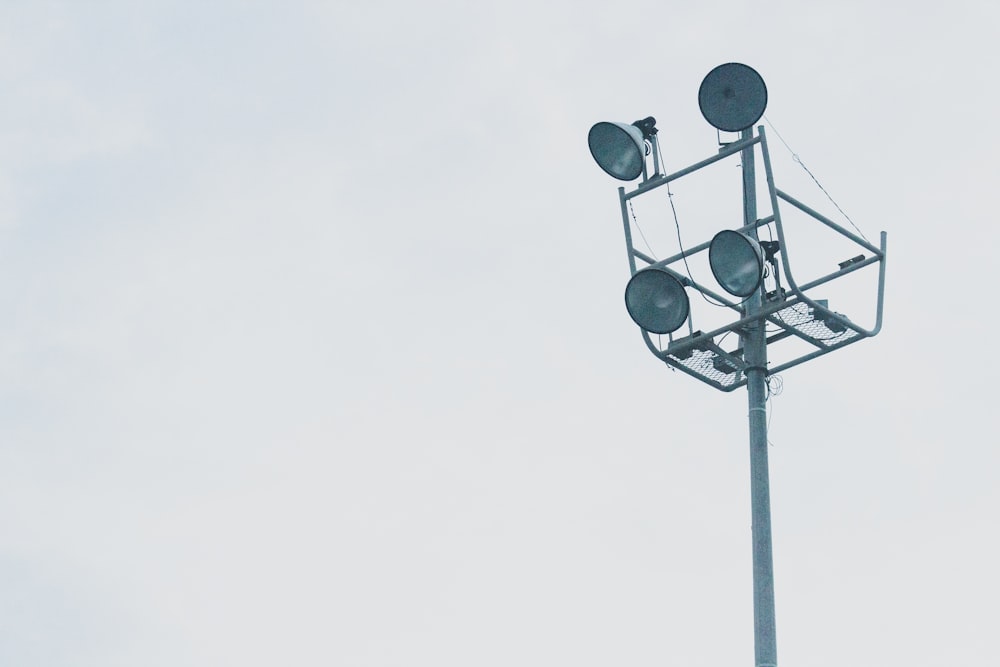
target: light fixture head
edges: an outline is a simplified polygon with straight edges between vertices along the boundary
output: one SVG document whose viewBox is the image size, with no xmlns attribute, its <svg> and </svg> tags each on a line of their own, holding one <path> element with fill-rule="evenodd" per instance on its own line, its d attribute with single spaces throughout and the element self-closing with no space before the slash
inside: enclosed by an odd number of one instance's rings
<svg viewBox="0 0 1000 667">
<path fill-rule="evenodd" d="M 767 104 L 767 89 L 762 77 L 752 68 L 741 63 L 726 63 L 715 68 L 704 78 L 699 89 L 699 106 L 704 117 L 713 126 L 720 130 L 731 132 L 738 132 L 748 128 L 758 121 L 763 114 Z"/>
<path fill-rule="evenodd" d="M 749 297 L 757 290 L 762 280 L 764 263 L 762 251 L 758 242 L 748 236 L 732 230 L 724 230 L 715 235 L 709 247 L 709 261 L 713 274 L 718 282 L 728 293 L 742 298 Z"/>
<path fill-rule="evenodd" d="M 635 180 L 644 172 L 646 149 L 645 130 L 635 125 L 602 121 L 595 124 L 589 131 L 588 142 L 590 150 L 595 160 L 602 169 L 616 179 L 627 181 Z"/>
<path fill-rule="evenodd" d="M 667 271 L 660 268 L 648 268 L 636 272 L 628 282 L 625 292 L 626 307 L 631 318 L 643 329 L 649 332 L 659 334 L 669 334 L 681 327 L 688 318 L 690 306 L 687 294 L 681 282 Z"/>
</svg>

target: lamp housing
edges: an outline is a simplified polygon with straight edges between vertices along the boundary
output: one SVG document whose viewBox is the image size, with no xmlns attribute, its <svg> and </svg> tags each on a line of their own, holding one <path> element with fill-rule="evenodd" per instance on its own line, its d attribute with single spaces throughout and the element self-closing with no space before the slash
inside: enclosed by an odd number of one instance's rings
<svg viewBox="0 0 1000 667">
<path fill-rule="evenodd" d="M 597 163 L 606 173 L 619 180 L 628 181 L 634 180 L 643 174 L 647 149 L 646 143 L 645 130 L 633 124 L 618 123 L 603 121 L 595 124 L 590 130 L 588 136 L 588 144 L 592 155 Z"/>
<path fill-rule="evenodd" d="M 750 236 L 731 230 L 723 230 L 713 237 L 709 249 L 709 261 L 713 274 L 720 285 L 730 294 L 743 298 L 751 296 L 759 287 L 763 278 L 764 258 L 760 244 Z"/>
<path fill-rule="evenodd" d="M 681 327 L 688 318 L 690 309 L 690 304 L 684 285 L 673 275 L 662 268 L 650 267 L 636 272 L 628 282 L 625 292 L 626 307 L 631 318 L 643 329 L 651 333 L 662 334 L 669 334 Z"/>
</svg>

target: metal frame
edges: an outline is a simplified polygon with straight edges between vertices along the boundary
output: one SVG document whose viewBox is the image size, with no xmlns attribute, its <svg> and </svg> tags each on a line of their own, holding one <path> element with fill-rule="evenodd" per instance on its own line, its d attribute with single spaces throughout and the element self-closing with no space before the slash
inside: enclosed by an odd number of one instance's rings
<svg viewBox="0 0 1000 667">
<path fill-rule="evenodd" d="M 811 351 L 766 369 L 767 374 L 775 374 L 817 357 L 878 334 L 882 326 L 886 249 L 886 233 L 882 231 L 879 248 L 875 246 L 782 191 L 775 186 L 764 127 L 758 126 L 756 136 L 746 130 L 741 140 L 724 147 L 715 155 L 668 175 L 660 175 L 658 163 L 652 177 L 646 178 L 631 192 L 618 188 L 631 274 L 653 265 L 669 272 L 686 287 L 690 287 L 734 310 L 739 316 L 735 321 L 707 332 L 696 331 L 693 326 L 693 308 L 688 319 L 688 335 L 677 339 L 671 335 L 665 350 L 656 345 L 646 331 L 641 332 L 647 347 L 661 361 L 724 392 L 730 392 L 748 383 L 747 371 L 751 368 L 739 350 L 726 351 L 714 342 L 717 336 L 732 332 L 743 336 L 763 319 L 781 330 L 767 338 L 768 346 L 793 337 L 812 346 Z M 780 246 L 782 272 L 788 289 L 775 300 L 765 300 L 760 309 L 750 309 L 696 282 L 683 272 L 672 269 L 670 265 L 707 250 L 710 242 L 699 244 L 666 259 L 658 261 L 634 248 L 628 212 L 628 201 L 743 151 L 752 152 L 758 143 L 761 150 L 772 211 L 772 215 L 751 221 L 737 231 L 754 234 L 759 227 L 774 224 Z M 796 209 L 841 235 L 872 255 L 800 286 L 795 280 L 790 266 L 781 214 L 781 202 Z M 875 263 L 879 264 L 875 321 L 872 329 L 866 329 L 806 294 L 810 290 Z M 838 325 L 839 332 L 828 328 L 827 323 Z M 720 368 L 731 368 L 731 372 L 723 372 Z M 645 265 L 637 267 L 637 259 Z"/>
<path fill-rule="evenodd" d="M 661 175 L 656 134 L 649 136 L 655 169 L 651 177 L 644 166 L 641 183 L 631 192 L 618 188 L 631 275 L 652 266 L 667 272 L 683 284 L 735 312 L 734 321 L 706 332 L 694 330 L 694 307 L 689 310 L 686 336 L 677 339 L 670 333 L 666 349 L 655 344 L 647 331 L 641 330 L 646 345 L 659 360 L 726 393 L 747 386 L 750 455 L 755 667 L 776 667 L 777 659 L 773 561 L 772 552 L 766 411 L 768 376 L 877 334 L 882 327 L 886 250 L 886 234 L 882 231 L 879 248 L 852 233 L 775 187 L 764 128 L 758 125 L 756 137 L 751 127 L 740 130 L 740 140 L 722 147 L 717 154 L 671 174 Z M 775 291 L 768 293 L 762 280 L 754 293 L 739 303 L 697 282 L 688 274 L 669 267 L 709 249 L 710 242 L 701 243 L 664 260 L 656 260 L 634 248 L 628 208 L 630 200 L 736 154 L 740 156 L 743 181 L 743 225 L 738 231 L 759 242 L 758 229 L 774 225 L 779 243 L 768 246 L 769 257 L 780 258 L 772 263 L 777 281 Z M 838 270 L 800 285 L 792 274 L 781 213 L 783 204 L 824 225 L 870 254 L 842 262 Z M 827 302 L 808 296 L 806 292 L 873 264 L 879 264 L 874 327 L 867 329 L 827 307 Z M 758 219 L 754 151 L 760 144 L 772 214 Z M 805 353 L 795 349 L 772 367 L 768 363 L 769 348 L 789 339 L 804 343 Z M 715 337 L 736 332 L 740 343 L 736 350 L 725 351 Z M 768 324 L 778 328 L 769 332 Z M 788 289 L 782 287 L 781 275 Z"/>
</svg>

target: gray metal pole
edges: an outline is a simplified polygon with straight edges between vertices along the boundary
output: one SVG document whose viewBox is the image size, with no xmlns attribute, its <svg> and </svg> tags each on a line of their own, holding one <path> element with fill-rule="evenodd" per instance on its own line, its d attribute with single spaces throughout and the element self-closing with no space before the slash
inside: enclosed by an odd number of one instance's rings
<svg viewBox="0 0 1000 667">
<path fill-rule="evenodd" d="M 747 327 L 749 331 L 744 341 L 749 408 L 753 574 L 755 649 L 755 667 L 772 667 L 777 665 L 771 525 L 767 441 L 766 398 L 766 370 L 767 358 L 765 320 L 761 319 Z M 757 218 L 754 161 L 754 150 L 752 146 L 743 150 L 741 156 L 743 179 L 744 225 L 754 224 Z M 763 308 L 764 287 L 763 282 L 757 292 L 746 301 L 745 306 L 747 317 L 757 313 Z M 753 138 L 753 128 L 742 130 L 742 140 Z M 756 239 L 756 228 L 751 228 L 749 233 Z"/>
</svg>

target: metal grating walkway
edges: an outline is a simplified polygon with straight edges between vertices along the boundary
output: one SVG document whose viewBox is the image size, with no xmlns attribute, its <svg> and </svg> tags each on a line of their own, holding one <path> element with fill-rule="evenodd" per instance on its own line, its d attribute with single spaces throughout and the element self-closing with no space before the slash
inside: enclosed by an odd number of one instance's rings
<svg viewBox="0 0 1000 667">
<path fill-rule="evenodd" d="M 807 303 L 798 302 L 765 317 L 770 327 L 768 339 L 769 344 L 794 336 L 822 350 L 843 346 L 858 338 L 860 334 L 831 318 L 830 313 L 813 310 Z M 743 386 L 746 382 L 745 370 L 747 366 L 740 350 L 727 352 L 708 338 L 676 353 L 668 349 L 663 357 L 667 363 L 717 388 L 727 391 Z"/>
</svg>

